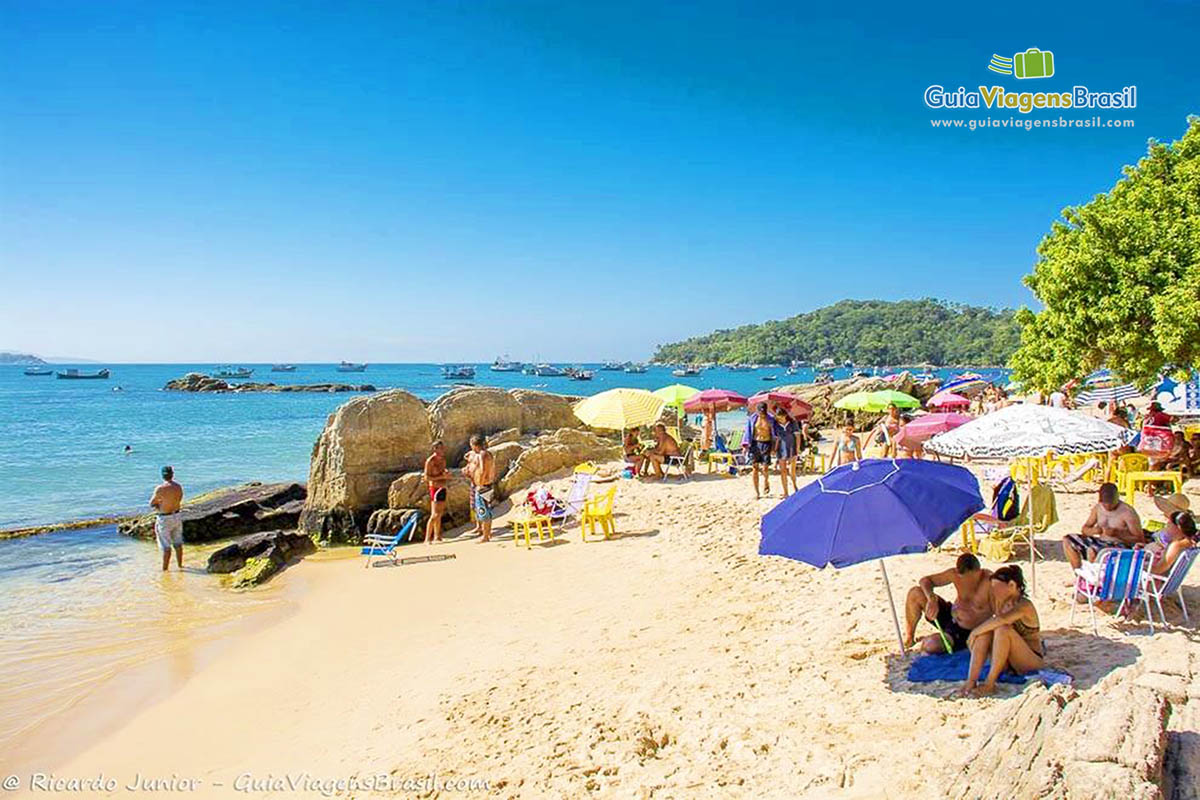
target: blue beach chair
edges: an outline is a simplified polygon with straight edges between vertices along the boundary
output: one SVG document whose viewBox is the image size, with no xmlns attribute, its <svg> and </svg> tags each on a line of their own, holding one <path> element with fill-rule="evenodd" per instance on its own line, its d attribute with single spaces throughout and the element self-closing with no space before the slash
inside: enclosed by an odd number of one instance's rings
<svg viewBox="0 0 1200 800">
<path fill-rule="evenodd" d="M 419 513 L 413 512 L 395 535 L 377 534 L 367 534 L 363 540 L 364 545 L 359 554 L 367 557 L 364 567 L 369 567 L 375 557 L 390 557 L 393 564 L 396 564 L 396 550 L 405 537 L 413 531 L 419 518 Z"/>
<path fill-rule="evenodd" d="M 1145 587 L 1150 574 L 1152 555 L 1143 549 L 1105 548 L 1099 552 L 1095 562 L 1086 562 L 1075 572 L 1077 576 L 1072 601 L 1070 624 L 1073 624 L 1076 603 L 1079 597 L 1086 598 L 1094 632 L 1099 635 L 1093 606 L 1098 602 L 1118 602 L 1117 615 L 1123 613 L 1127 604 L 1131 605 L 1140 599 L 1144 606 L 1150 628 L 1153 633 L 1153 620 Z"/>
</svg>

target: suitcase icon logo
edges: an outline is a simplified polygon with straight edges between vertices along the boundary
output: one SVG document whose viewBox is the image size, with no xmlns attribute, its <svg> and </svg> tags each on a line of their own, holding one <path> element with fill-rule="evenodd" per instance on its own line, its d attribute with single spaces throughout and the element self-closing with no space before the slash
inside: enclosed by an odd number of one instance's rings
<svg viewBox="0 0 1200 800">
<path fill-rule="evenodd" d="M 1001 74 L 1012 75 L 1019 79 L 1046 78 L 1054 75 L 1054 59 L 1052 51 L 1042 51 L 1037 48 L 1030 48 L 1022 53 L 1017 53 L 1011 58 L 994 54 L 989 62 L 988 69 Z"/>
</svg>

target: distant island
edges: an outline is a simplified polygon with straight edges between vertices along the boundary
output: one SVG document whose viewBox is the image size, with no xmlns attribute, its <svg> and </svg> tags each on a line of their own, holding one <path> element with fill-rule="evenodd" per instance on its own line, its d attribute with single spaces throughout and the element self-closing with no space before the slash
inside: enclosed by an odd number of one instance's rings
<svg viewBox="0 0 1200 800">
<path fill-rule="evenodd" d="M 45 365 L 47 362 L 35 355 L 4 351 L 0 351 L 0 364 L 33 365 Z"/>
<path fill-rule="evenodd" d="M 788 363 L 794 360 L 815 364 L 826 358 L 863 365 L 1004 365 L 1019 345 L 1019 329 L 1012 310 L 976 307 L 928 299 L 899 301 L 847 300 L 790 318 L 722 330 L 670 344 L 659 345 L 652 360 L 659 363 Z"/>
</svg>

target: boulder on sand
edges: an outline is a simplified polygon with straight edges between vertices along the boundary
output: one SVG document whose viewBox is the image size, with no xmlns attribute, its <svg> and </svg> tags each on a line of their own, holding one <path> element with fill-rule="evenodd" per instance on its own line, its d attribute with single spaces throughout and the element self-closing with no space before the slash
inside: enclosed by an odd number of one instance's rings
<svg viewBox="0 0 1200 800">
<path fill-rule="evenodd" d="M 304 485 L 295 483 L 280 483 L 266 484 L 255 482 L 239 486 L 215 491 L 186 501 L 181 511 L 184 541 L 189 544 L 207 542 L 262 531 L 295 528 L 305 503 L 306 493 Z M 118 525 L 119 532 L 138 538 L 154 539 L 154 514 L 148 514 Z"/>
<path fill-rule="evenodd" d="M 310 467 L 309 498 L 299 522 L 302 531 L 323 541 L 334 542 L 355 541 L 360 538 L 371 511 L 386 505 L 389 486 L 398 477 L 409 471 L 420 469 L 430 450 L 432 437 L 424 402 L 404 390 L 394 390 L 352 400 L 338 408 L 328 419 L 324 429 L 314 446 Z"/>
<path fill-rule="evenodd" d="M 924 403 L 936 392 L 939 382 L 916 383 L 911 373 L 903 371 L 893 380 L 886 380 L 882 377 L 866 377 L 845 379 L 824 384 L 798 384 L 781 386 L 771 391 L 783 392 L 797 396 L 809 403 L 813 407 L 812 424 L 822 427 L 840 424 L 846 412 L 833 408 L 833 404 L 847 395 L 858 392 L 871 392 L 889 389 L 899 391 L 911 395 Z M 856 425 L 860 428 L 873 424 L 881 415 L 877 412 L 856 412 L 854 416 Z"/>
<path fill-rule="evenodd" d="M 521 427 L 522 415 L 521 406 L 511 394 L 503 389 L 486 387 L 464 387 L 454 389 L 436 399 L 427 409 L 433 438 L 445 443 L 447 464 L 458 464 L 468 449 L 470 436 L 477 434 L 489 435 L 510 429 Z"/>
<path fill-rule="evenodd" d="M 209 573 L 225 574 L 234 573 L 233 585 L 238 589 L 262 583 L 289 563 L 315 551 L 316 547 L 311 538 L 295 532 L 269 531 L 242 537 L 210 555 L 206 568 Z"/>
<path fill-rule="evenodd" d="M 573 413 L 574 404 L 582 398 L 575 396 L 566 396 L 536 390 L 514 389 L 509 392 L 521 408 L 520 429 L 526 433 L 550 431 L 566 428 L 583 428 L 583 424 Z"/>
<path fill-rule="evenodd" d="M 498 480 L 498 488 L 502 497 L 510 496 L 515 490 L 525 487 L 534 481 L 566 467 L 572 467 L 584 461 L 603 461 L 621 458 L 621 446 L 612 439 L 587 431 L 571 429 L 561 429 L 553 433 L 537 437 L 513 462 L 505 475 Z"/>
<path fill-rule="evenodd" d="M 392 483 L 388 493 L 388 508 L 395 510 L 416 509 L 426 517 L 430 514 L 430 499 L 427 485 L 422 472 L 410 472 L 399 477 Z M 453 470 L 447 488 L 447 517 L 445 523 L 448 528 L 469 520 L 470 490 L 470 482 L 457 470 Z"/>
</svg>

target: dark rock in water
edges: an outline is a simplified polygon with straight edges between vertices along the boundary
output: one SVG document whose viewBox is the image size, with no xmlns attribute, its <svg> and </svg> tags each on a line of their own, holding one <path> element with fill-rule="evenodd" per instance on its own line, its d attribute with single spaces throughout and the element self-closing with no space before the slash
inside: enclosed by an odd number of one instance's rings
<svg viewBox="0 0 1200 800">
<path fill-rule="evenodd" d="M 197 373 L 189 373 L 182 378 L 171 380 L 164 386 L 165 390 L 193 392 L 228 393 L 242 393 L 265 392 L 281 393 L 300 392 L 322 392 L 331 393 L 354 392 L 376 392 L 376 387 L 366 384 L 319 383 L 315 384 L 284 384 L 247 382 L 243 383 L 230 383 L 224 380 Z"/>
<path fill-rule="evenodd" d="M 181 511 L 184 543 L 203 543 L 262 531 L 295 529 L 307 495 L 305 485 L 296 483 L 265 484 L 256 482 L 207 494 L 185 504 Z M 154 537 L 154 514 L 148 514 L 117 526 L 120 532 L 134 537 L 150 539 Z"/>
<path fill-rule="evenodd" d="M 225 574 L 233 573 L 232 585 L 236 588 L 246 588 L 263 582 L 288 564 L 316 551 L 316 546 L 310 538 L 293 531 L 269 531 L 245 536 L 213 553 L 208 559 L 207 572 Z"/>
</svg>

